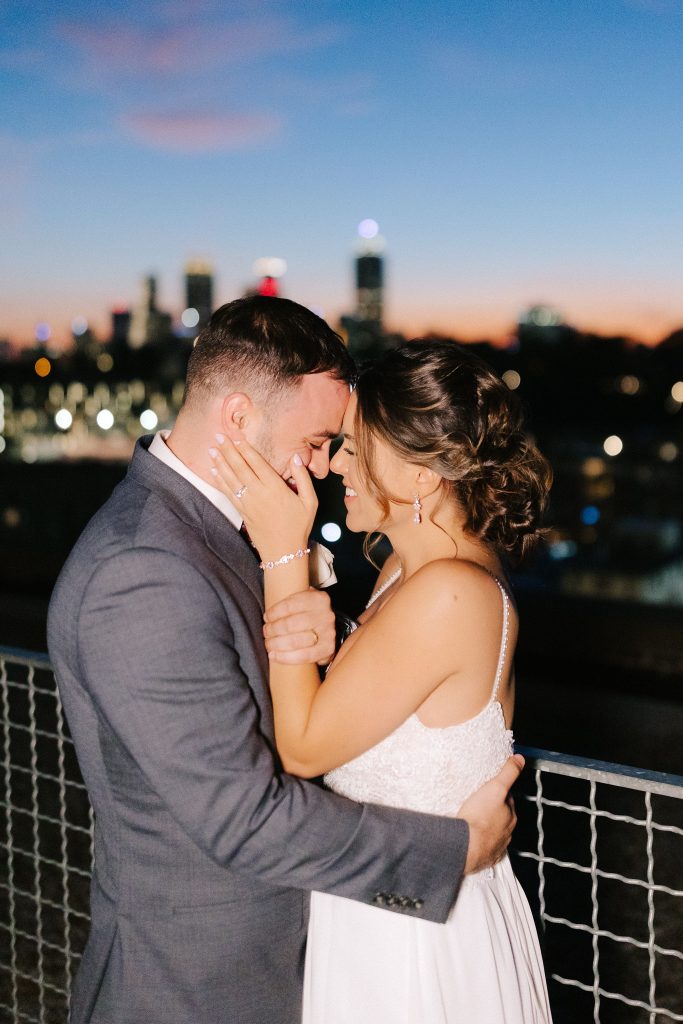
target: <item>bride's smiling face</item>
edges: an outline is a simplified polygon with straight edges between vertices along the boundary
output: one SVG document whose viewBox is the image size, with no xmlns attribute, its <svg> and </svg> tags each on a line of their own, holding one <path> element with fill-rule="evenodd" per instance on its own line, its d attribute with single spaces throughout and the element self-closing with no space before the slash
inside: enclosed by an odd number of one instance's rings
<svg viewBox="0 0 683 1024">
<path fill-rule="evenodd" d="M 344 500 L 347 512 L 346 525 L 351 532 L 369 532 L 379 528 L 385 531 L 387 527 L 402 521 L 410 521 L 413 513 L 410 503 L 412 496 L 411 490 L 415 469 L 397 456 L 387 444 L 375 437 L 373 441 L 374 475 L 384 494 L 401 496 L 408 504 L 390 502 L 389 516 L 385 518 L 382 506 L 364 481 L 356 455 L 356 439 L 354 435 L 354 424 L 357 406 L 356 396 L 352 394 L 345 413 L 342 427 L 344 441 L 330 463 L 330 469 L 342 478 L 346 491 Z"/>
</svg>

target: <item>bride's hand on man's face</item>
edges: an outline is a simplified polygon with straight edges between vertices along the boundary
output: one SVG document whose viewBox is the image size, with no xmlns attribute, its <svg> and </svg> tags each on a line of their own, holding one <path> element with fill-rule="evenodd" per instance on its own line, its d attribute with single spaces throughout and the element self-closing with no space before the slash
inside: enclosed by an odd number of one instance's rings
<svg viewBox="0 0 683 1024">
<path fill-rule="evenodd" d="M 288 470 L 296 485 L 296 493 L 250 443 L 243 439 L 238 441 L 217 437 L 216 446 L 208 450 L 213 462 L 212 473 L 216 487 L 222 490 L 242 515 L 252 541 L 264 560 L 274 559 L 306 545 L 311 531 L 317 507 L 317 499 L 308 471 L 297 454 L 292 457 Z"/>
</svg>

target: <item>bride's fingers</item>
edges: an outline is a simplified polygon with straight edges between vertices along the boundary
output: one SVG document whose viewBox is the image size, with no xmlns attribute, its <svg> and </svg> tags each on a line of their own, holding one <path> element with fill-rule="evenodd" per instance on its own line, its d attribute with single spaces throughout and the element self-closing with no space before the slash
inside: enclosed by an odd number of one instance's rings
<svg viewBox="0 0 683 1024">
<path fill-rule="evenodd" d="M 244 457 L 242 446 L 246 442 L 223 438 L 223 435 L 216 435 L 217 447 L 227 464 L 243 485 L 253 485 L 259 478 L 252 468 L 250 464 Z"/>
<path fill-rule="evenodd" d="M 317 498 L 308 469 L 304 466 L 300 456 L 296 453 L 290 461 L 290 466 L 291 474 L 296 484 L 298 495 L 302 503 L 307 510 L 315 512 L 317 508 Z"/>
<path fill-rule="evenodd" d="M 217 487 L 225 493 L 232 500 L 245 484 L 225 459 L 223 452 L 215 448 L 210 448 L 209 453 L 213 463 L 211 468 L 211 472 Z"/>
<path fill-rule="evenodd" d="M 257 477 L 265 482 L 269 475 L 273 477 L 279 477 L 279 475 L 261 454 L 246 439 L 242 438 L 237 442 L 233 442 L 233 445 L 238 445 L 238 450 L 243 459 Z"/>
</svg>

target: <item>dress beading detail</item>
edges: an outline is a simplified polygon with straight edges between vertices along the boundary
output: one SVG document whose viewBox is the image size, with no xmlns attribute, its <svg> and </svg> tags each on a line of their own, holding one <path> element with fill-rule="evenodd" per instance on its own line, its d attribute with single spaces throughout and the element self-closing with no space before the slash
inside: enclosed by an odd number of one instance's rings
<svg viewBox="0 0 683 1024">
<path fill-rule="evenodd" d="M 453 815 L 469 795 L 498 772 L 512 752 L 513 734 L 506 728 L 502 708 L 497 696 L 507 652 L 509 625 L 509 598 L 503 584 L 493 576 L 501 592 L 504 610 L 502 637 L 496 674 L 490 700 L 478 714 L 464 722 L 441 728 L 425 726 L 415 713 L 383 740 L 351 761 L 325 774 L 325 783 L 330 789 L 355 801 L 374 803 L 437 814 Z M 368 606 L 401 575 L 399 569 L 370 599 Z"/>
</svg>

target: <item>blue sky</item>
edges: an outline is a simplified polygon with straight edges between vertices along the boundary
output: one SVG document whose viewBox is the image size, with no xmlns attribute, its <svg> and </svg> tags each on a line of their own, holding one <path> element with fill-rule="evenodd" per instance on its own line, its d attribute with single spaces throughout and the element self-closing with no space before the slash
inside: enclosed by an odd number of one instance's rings
<svg viewBox="0 0 683 1024">
<path fill-rule="evenodd" d="M 405 2 L 213 2 L 9 2 L 0 9 L 0 210 L 2 220 L 0 337 L 29 341 L 36 321 L 49 320 L 57 344 L 66 339 L 71 316 L 83 314 L 106 333 L 109 309 L 135 301 L 140 275 L 156 272 L 162 306 L 181 312 L 183 264 L 192 256 L 208 257 L 217 267 L 217 301 L 228 301 L 252 283 L 252 261 L 267 254 L 287 258 L 286 295 L 322 310 L 332 320 L 353 306 L 351 263 L 356 225 L 366 216 L 377 219 L 387 243 L 387 322 L 412 334 L 434 329 L 466 337 L 505 336 L 521 308 L 536 302 L 550 302 L 580 328 L 621 331 L 653 341 L 682 324 L 683 4 L 678 0 L 409 0 Z"/>
</svg>

